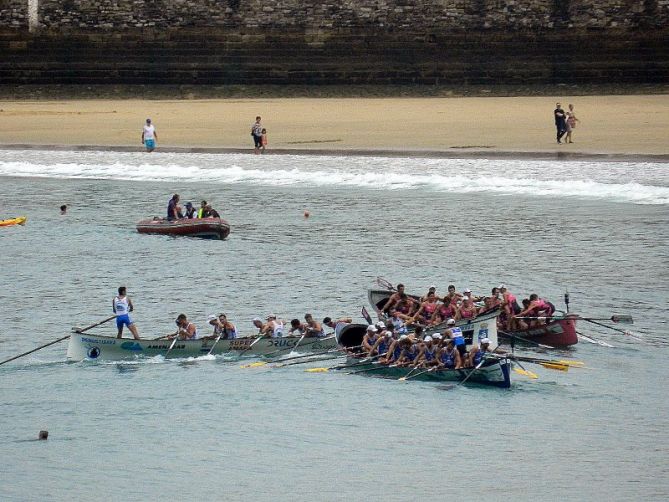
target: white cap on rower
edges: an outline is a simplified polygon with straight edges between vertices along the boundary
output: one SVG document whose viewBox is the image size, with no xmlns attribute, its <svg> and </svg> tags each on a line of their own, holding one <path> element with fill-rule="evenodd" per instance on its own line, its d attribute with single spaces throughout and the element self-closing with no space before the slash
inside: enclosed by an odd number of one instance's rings
<svg viewBox="0 0 669 502">
<path fill-rule="evenodd" d="M 502 289 L 506 289 L 506 286 L 503 284 L 502 284 L 497 288 L 501 290 Z"/>
<path fill-rule="evenodd" d="M 454 325 L 456 321 L 452 318 L 447 320 L 447 325 Z"/>
<path fill-rule="evenodd" d="M 377 328 L 373 325 L 369 325 L 367 328 L 367 331 L 370 332 L 377 332 Z"/>
<path fill-rule="evenodd" d="M 434 285 L 430 285 L 428 289 L 432 289 L 436 290 L 436 286 Z"/>
<path fill-rule="evenodd" d="M 258 317 L 254 317 L 252 320 L 252 322 L 256 322 L 257 321 L 262 322 L 262 320 Z"/>
<path fill-rule="evenodd" d="M 490 339 L 486 337 L 486 338 L 481 339 L 480 343 L 483 344 L 490 344 Z"/>
<path fill-rule="evenodd" d="M 432 336 L 429 336 L 429 335 L 424 338 L 424 342 L 429 342 L 433 341 L 433 340 Z"/>
<path fill-rule="evenodd" d="M 213 315 L 209 315 L 208 317 L 208 321 L 216 320 L 217 318 L 217 316 Z"/>
<path fill-rule="evenodd" d="M 462 292 L 467 293 L 471 293 L 471 290 L 468 288 L 467 288 Z"/>
<path fill-rule="evenodd" d="M 386 327 L 384 323 L 380 321 L 376 323 L 376 327 L 380 329 L 385 329 L 385 327 Z"/>
<path fill-rule="evenodd" d="M 432 335 L 432 338 L 436 340 L 440 340 L 442 339 L 442 335 L 438 333 L 434 333 L 436 334 Z"/>
<path fill-rule="evenodd" d="M 274 318 L 276 318 L 276 315 L 272 313 L 273 314 L 268 314 L 267 318 L 268 320 Z"/>
<path fill-rule="evenodd" d="M 399 339 L 400 341 L 408 338 L 409 337 L 405 334 L 404 334 L 400 336 Z"/>
</svg>

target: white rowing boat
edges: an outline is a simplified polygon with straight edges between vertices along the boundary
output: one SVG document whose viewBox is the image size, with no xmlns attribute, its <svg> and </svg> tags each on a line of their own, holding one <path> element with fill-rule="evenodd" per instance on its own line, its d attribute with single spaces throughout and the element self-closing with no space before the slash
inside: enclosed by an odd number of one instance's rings
<svg viewBox="0 0 669 502">
<path fill-rule="evenodd" d="M 143 339 L 139 340 L 81 333 L 73 333 L 68 342 L 67 359 L 72 361 L 93 360 L 120 360 L 161 355 L 176 358 L 196 357 L 209 354 L 216 339 L 177 340 L 171 350 L 172 341 L 164 339 L 159 340 Z M 300 336 L 286 336 L 274 338 L 264 338 L 256 342 L 256 337 L 246 337 L 229 340 L 220 339 L 215 345 L 212 355 L 251 356 L 257 357 L 268 356 L 279 356 L 290 352 L 298 343 Z M 338 345 L 333 335 L 321 338 L 303 338 L 297 349 L 301 352 L 312 352 L 332 349 Z"/>
</svg>

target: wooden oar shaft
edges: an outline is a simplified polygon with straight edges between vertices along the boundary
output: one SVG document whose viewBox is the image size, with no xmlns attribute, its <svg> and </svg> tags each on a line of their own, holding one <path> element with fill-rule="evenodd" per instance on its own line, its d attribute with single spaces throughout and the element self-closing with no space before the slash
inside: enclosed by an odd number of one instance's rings
<svg viewBox="0 0 669 502">
<path fill-rule="evenodd" d="M 38 347 L 31 350 L 10 358 L 1 362 L 0 361 L 0 365 L 1 365 L 14 360 L 30 354 L 52 345 L 53 345 L 69 338 L 70 338 L 70 334 L 66 336 L 62 337 L 53 341 Z"/>
</svg>

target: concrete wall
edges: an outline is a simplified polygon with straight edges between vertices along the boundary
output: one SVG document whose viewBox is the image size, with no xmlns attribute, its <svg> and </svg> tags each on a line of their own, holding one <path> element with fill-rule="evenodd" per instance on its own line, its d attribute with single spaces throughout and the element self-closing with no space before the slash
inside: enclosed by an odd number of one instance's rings
<svg viewBox="0 0 669 502">
<path fill-rule="evenodd" d="M 40 0 L 36 28 L 28 32 L 28 0 L 0 0 L 0 83 L 58 83 L 348 84 L 530 83 L 669 82 L 669 0 L 345 0 L 341 1 L 293 0 Z"/>
</svg>

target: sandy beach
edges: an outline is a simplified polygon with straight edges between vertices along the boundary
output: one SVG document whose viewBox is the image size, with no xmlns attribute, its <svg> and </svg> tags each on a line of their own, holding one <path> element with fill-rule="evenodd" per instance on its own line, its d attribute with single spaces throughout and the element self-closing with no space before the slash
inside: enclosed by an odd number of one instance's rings
<svg viewBox="0 0 669 502">
<path fill-rule="evenodd" d="M 152 118 L 159 135 L 158 149 L 203 148 L 221 150 L 253 149 L 250 127 L 257 115 L 261 115 L 268 132 L 268 152 L 304 151 L 328 151 L 345 153 L 381 151 L 452 155 L 552 155 L 564 153 L 586 155 L 658 156 L 658 160 L 669 160 L 669 95 L 614 95 L 610 96 L 457 97 L 445 98 L 323 98 L 156 100 L 108 99 L 102 100 L 0 101 L 0 145 L 36 145 L 135 148 L 141 150 L 140 138 L 142 125 L 147 117 Z M 580 121 L 573 135 L 573 144 L 556 144 L 553 111 L 556 101 L 560 101 L 565 109 L 571 102 Z"/>
</svg>

